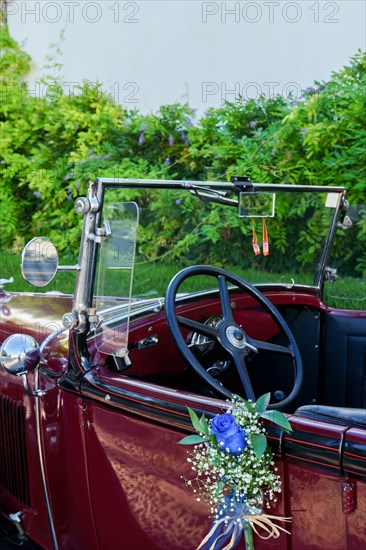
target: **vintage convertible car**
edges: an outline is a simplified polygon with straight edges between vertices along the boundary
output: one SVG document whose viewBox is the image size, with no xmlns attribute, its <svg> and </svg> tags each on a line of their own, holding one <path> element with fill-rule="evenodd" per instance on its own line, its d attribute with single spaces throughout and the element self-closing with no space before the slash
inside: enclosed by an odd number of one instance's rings
<svg viewBox="0 0 366 550">
<path fill-rule="evenodd" d="M 332 307 L 325 304 L 324 287 L 330 299 L 337 295 L 337 276 L 330 256 L 337 239 L 352 246 L 352 215 L 342 187 L 254 184 L 247 178 L 236 177 L 232 182 L 212 182 L 98 179 L 90 184 L 87 196 L 77 198 L 75 206 L 83 221 L 78 264 L 60 267 L 55 247 L 45 237 L 34 238 L 22 253 L 22 275 L 35 287 L 45 287 L 59 270 L 76 271 L 74 295 L 52 292 L 19 293 L 1 289 L 0 387 L 0 547 L 82 550 L 190 550 L 198 547 L 211 526 L 207 505 L 199 500 L 181 478 L 190 474 L 186 447 L 176 443 L 193 431 L 186 406 L 209 417 L 222 411 L 233 392 L 254 401 L 262 394 L 271 392 L 271 408 L 285 412 L 294 430 L 288 434 L 269 422 L 267 427 L 283 489 L 271 513 L 292 518 L 288 534 L 266 540 L 255 536 L 255 549 L 359 550 L 366 547 L 366 311 L 359 309 Z M 153 214 L 156 203 L 165 216 Z M 363 305 L 365 296 L 360 286 L 359 304 Z M 263 228 L 263 254 L 259 243 Z M 285 227 L 291 217 L 291 230 Z"/>
</svg>

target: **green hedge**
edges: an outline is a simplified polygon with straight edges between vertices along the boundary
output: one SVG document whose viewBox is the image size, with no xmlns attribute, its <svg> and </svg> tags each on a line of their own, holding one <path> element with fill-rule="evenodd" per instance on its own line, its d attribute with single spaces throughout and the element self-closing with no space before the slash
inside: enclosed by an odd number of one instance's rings
<svg viewBox="0 0 366 550">
<path fill-rule="evenodd" d="M 366 145 L 366 96 L 366 55 L 360 51 L 351 59 L 349 65 L 331 76 L 328 83 L 318 83 L 304 91 L 301 100 L 286 100 L 281 97 L 225 103 L 218 109 L 210 108 L 199 121 L 190 106 L 177 104 L 162 107 L 155 113 L 144 116 L 135 110 L 127 111 L 102 90 L 100 85 L 82 84 L 78 94 L 71 97 L 46 79 L 47 95 L 36 98 L 29 93 L 23 79 L 30 67 L 31 61 L 10 36 L 5 25 L 0 30 L 2 49 L 0 61 L 1 77 L 1 99 L 0 116 L 2 147 L 0 155 L 2 183 L 0 190 L 2 209 L 0 238 L 2 248 L 22 244 L 31 237 L 44 234 L 52 238 L 59 249 L 76 248 L 80 232 L 80 222 L 73 210 L 73 201 L 77 195 L 85 193 L 88 181 L 98 176 L 209 179 L 229 180 L 233 175 L 250 175 L 253 181 L 326 185 L 343 185 L 348 189 L 347 197 L 351 203 L 366 203 L 365 151 Z M 349 262 L 351 274 L 361 274 L 366 268 L 365 236 L 366 222 L 359 221 L 353 259 Z M 207 227 L 207 239 L 212 240 L 230 230 L 233 223 L 231 217 L 216 219 L 213 213 L 211 229 Z M 167 247 L 175 232 L 175 223 L 167 222 L 164 227 L 164 241 Z M 152 216 L 162 218 L 166 205 L 163 198 L 159 203 L 152 203 Z M 145 243 L 153 240 L 148 226 L 145 230 Z M 177 209 L 176 224 L 181 222 L 182 209 Z M 292 215 L 287 218 L 287 227 L 290 235 Z"/>
</svg>

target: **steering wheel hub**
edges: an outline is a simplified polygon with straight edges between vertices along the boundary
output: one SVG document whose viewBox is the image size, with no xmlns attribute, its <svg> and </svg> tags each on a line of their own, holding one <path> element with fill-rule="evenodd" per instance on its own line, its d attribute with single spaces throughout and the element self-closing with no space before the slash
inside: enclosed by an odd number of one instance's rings
<svg viewBox="0 0 366 550">
<path fill-rule="evenodd" d="M 245 336 L 243 332 L 237 327 L 233 325 L 227 327 L 225 333 L 228 340 L 233 346 L 240 349 L 244 349 L 245 348 L 247 344 Z"/>
</svg>

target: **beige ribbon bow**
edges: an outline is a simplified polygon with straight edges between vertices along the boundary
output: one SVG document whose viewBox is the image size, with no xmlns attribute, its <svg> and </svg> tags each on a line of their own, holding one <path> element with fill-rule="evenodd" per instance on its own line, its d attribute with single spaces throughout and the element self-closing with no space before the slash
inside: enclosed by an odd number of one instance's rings
<svg viewBox="0 0 366 550">
<path fill-rule="evenodd" d="M 272 537 L 276 539 L 281 535 L 281 531 L 290 534 L 285 528 L 275 524 L 272 520 L 274 519 L 278 521 L 290 522 L 292 518 L 281 517 L 270 515 L 264 514 L 259 515 L 247 515 L 243 517 L 251 526 L 254 532 L 262 539 L 266 540 Z M 258 529 L 262 530 L 265 534 L 258 532 Z"/>
</svg>

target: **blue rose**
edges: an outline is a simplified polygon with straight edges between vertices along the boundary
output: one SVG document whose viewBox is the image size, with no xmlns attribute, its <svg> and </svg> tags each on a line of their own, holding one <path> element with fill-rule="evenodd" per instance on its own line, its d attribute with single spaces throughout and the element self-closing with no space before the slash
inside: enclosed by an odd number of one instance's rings
<svg viewBox="0 0 366 550">
<path fill-rule="evenodd" d="M 215 434 L 219 448 L 230 454 L 239 455 L 243 452 L 246 447 L 246 439 L 244 430 L 236 424 L 234 417 L 230 414 L 223 414 L 215 416 L 211 422 L 211 434 Z"/>
</svg>

